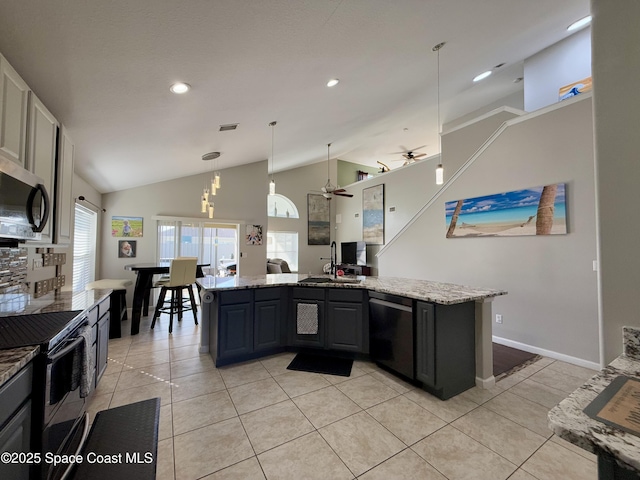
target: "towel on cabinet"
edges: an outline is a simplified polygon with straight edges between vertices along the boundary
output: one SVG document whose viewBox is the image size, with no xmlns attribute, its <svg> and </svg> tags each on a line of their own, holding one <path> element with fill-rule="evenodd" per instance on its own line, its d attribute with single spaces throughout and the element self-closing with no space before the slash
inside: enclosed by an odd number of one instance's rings
<svg viewBox="0 0 640 480">
<path fill-rule="evenodd" d="M 314 335 L 318 333 L 318 305 L 314 303 L 309 304 L 303 303 L 297 303 L 297 334 L 310 334 Z"/>
</svg>

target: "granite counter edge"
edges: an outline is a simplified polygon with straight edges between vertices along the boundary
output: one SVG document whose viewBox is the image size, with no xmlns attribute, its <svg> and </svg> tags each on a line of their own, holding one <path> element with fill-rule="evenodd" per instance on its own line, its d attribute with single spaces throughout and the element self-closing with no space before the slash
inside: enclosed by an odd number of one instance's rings
<svg viewBox="0 0 640 480">
<path fill-rule="evenodd" d="M 452 305 L 474 301 L 475 302 L 508 294 L 506 290 L 498 290 L 480 289 L 486 292 L 476 294 L 470 293 L 465 294 L 453 295 L 456 298 L 445 298 L 403 290 L 398 290 L 361 283 L 300 283 L 296 281 L 286 281 L 270 283 L 262 283 L 260 282 L 243 285 L 221 286 L 210 286 L 205 282 L 197 281 L 204 291 L 209 291 L 216 292 L 237 290 L 292 286 L 297 286 L 305 288 L 335 288 L 360 289 L 374 292 L 394 295 L 426 302 L 444 305 Z"/>
<path fill-rule="evenodd" d="M 8 381 L 31 361 L 39 352 L 39 346 L 27 346 L 10 349 L 0 350 L 0 387 L 4 386 Z"/>
</svg>

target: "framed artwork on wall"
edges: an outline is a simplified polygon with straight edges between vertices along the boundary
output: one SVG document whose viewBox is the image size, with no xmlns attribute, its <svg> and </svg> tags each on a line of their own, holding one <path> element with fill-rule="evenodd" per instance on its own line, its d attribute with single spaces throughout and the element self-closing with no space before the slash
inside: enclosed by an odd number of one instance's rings
<svg viewBox="0 0 640 480">
<path fill-rule="evenodd" d="M 246 245 L 262 245 L 263 241 L 263 229 L 262 225 L 246 225 Z"/>
<path fill-rule="evenodd" d="M 118 240 L 118 258 L 135 258 L 137 249 L 137 241 L 133 240 Z"/>
<path fill-rule="evenodd" d="M 112 217 L 112 226 L 111 224 L 112 237 L 143 237 L 143 217 L 113 216 Z"/>
<path fill-rule="evenodd" d="M 379 185 L 363 189 L 363 239 L 367 245 L 380 245 L 384 244 L 384 228 L 385 224 L 384 211 L 384 184 Z"/>
<path fill-rule="evenodd" d="M 320 194 L 308 194 L 308 245 L 330 245 L 330 205 L 329 200 Z"/>
<path fill-rule="evenodd" d="M 567 234 L 565 195 L 566 183 L 560 183 L 466 199 L 462 199 L 445 203 L 445 212 L 447 229 L 446 237 L 513 236 Z"/>
</svg>

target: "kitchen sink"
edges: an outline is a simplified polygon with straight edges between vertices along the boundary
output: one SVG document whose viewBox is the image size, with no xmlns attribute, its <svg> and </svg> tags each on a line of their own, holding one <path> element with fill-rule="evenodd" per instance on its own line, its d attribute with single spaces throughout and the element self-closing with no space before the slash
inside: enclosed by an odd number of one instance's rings
<svg viewBox="0 0 640 480">
<path fill-rule="evenodd" d="M 340 277 L 336 278 L 322 277 L 310 277 L 298 280 L 298 283 L 342 283 L 355 284 L 360 283 L 360 280 L 353 278 L 348 278 Z"/>
<path fill-rule="evenodd" d="M 309 277 L 307 278 L 298 280 L 298 283 L 329 283 L 333 281 L 331 278 L 325 277 Z"/>
</svg>

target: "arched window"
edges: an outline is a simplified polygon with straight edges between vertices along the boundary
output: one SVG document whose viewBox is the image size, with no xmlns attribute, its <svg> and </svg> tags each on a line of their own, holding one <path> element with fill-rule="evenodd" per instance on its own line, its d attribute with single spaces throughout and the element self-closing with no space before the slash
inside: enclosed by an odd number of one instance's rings
<svg viewBox="0 0 640 480">
<path fill-rule="evenodd" d="M 299 218 L 298 210 L 293 202 L 285 196 L 278 194 L 268 195 L 268 217 L 293 218 Z"/>
</svg>

